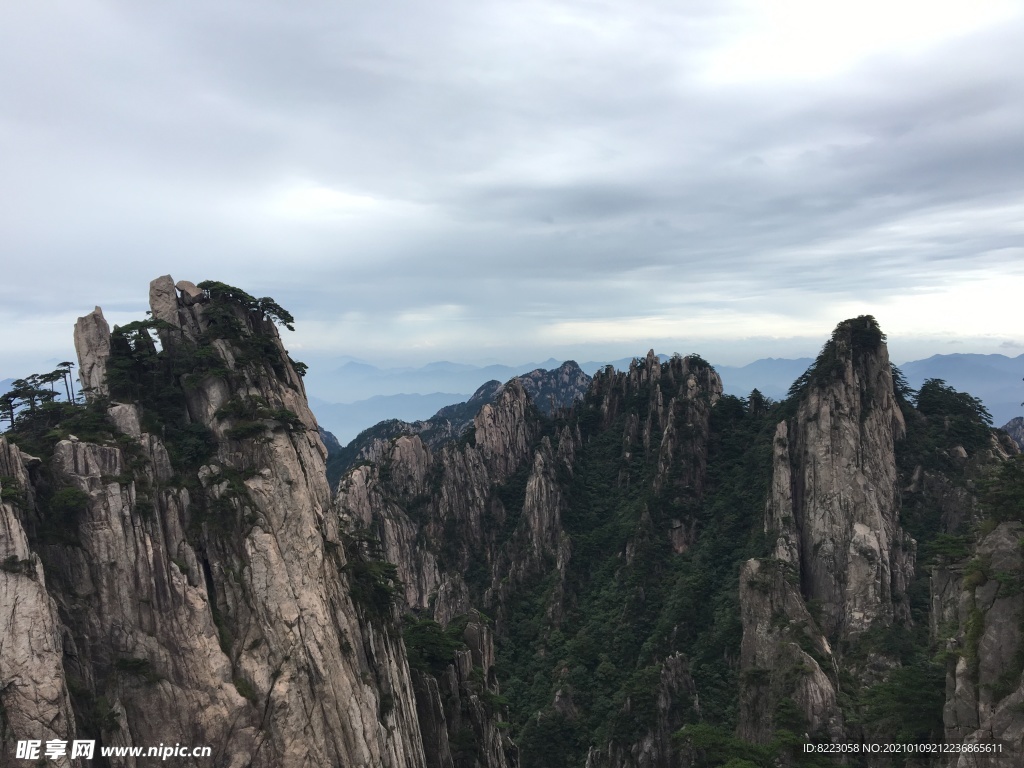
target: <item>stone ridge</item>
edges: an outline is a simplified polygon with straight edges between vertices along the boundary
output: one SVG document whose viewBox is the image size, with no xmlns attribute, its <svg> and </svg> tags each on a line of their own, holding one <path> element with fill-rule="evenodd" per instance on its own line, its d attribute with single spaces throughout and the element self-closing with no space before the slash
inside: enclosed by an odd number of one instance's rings
<svg viewBox="0 0 1024 768">
<path fill-rule="evenodd" d="M 12 587 L 25 611 L 2 620 L 30 621 L 35 630 L 14 632 L 32 643 L 5 644 L 0 669 L 6 716 L 16 738 L 97 738 L 105 745 L 207 744 L 215 747 L 218 766 L 267 768 L 320 765 L 426 766 L 412 681 L 395 617 L 354 601 L 356 572 L 349 565 L 351 546 L 334 507 L 325 473 L 325 451 L 299 377 L 271 321 L 240 305 L 212 301 L 196 287 L 164 276 L 151 283 L 151 307 L 164 350 L 157 362 L 184 357 L 198 366 L 165 385 L 181 388 L 192 435 L 209 435 L 212 451 L 200 467 L 172 462 L 160 427 L 154 428 L 161 411 L 149 401 L 110 404 L 109 417 L 125 437 L 102 445 L 69 438 L 56 443 L 52 459 L 53 482 L 87 500 L 70 525 L 77 544 L 50 543 L 29 551 L 7 504 L 0 514 L 15 546 L 18 573 L 0 570 L 0 588 L 6 606 Z M 99 309 L 79 321 L 76 338 L 83 377 L 94 403 L 111 392 L 101 377 L 111 350 L 109 333 Z M 17 688 L 7 686 L 10 669 L 32 677 L 33 700 L 19 700 Z M 24 487 L 33 516 L 48 513 L 31 505 L 32 478 L 12 473 Z M 79 715 L 71 718 L 66 696 L 73 682 Z M 201 761 L 181 760 L 182 765 L 198 768 Z"/>
<path fill-rule="evenodd" d="M 557 411 L 567 409 L 584 397 L 591 383 L 591 377 L 582 371 L 575 361 L 567 361 L 554 370 L 537 369 L 516 377 L 520 382 L 534 403 L 543 414 L 550 417 Z"/>
<path fill-rule="evenodd" d="M 499 634 L 506 623 L 509 600 L 530 577 L 548 572 L 555 578 L 546 614 L 556 628 L 573 599 L 566 581 L 573 551 L 562 522 L 583 437 L 578 427 L 544 422 L 529 393 L 540 377 L 529 375 L 510 380 L 476 415 L 473 428 L 462 441 L 429 446 L 421 433 L 381 442 L 381 456 L 350 471 L 340 481 L 337 498 L 344 517 L 377 531 L 387 559 L 398 566 L 407 607 L 416 615 L 429 616 L 444 626 L 477 605 L 494 619 Z M 579 409 L 598 417 L 634 407 L 633 398 L 646 397 L 640 420 L 628 421 L 623 437 L 629 451 L 649 451 L 652 470 L 648 483 L 677 485 L 679 495 L 696 494 L 703 488 L 711 410 L 721 395 L 721 382 L 715 371 L 697 358 L 677 358 L 663 364 L 651 354 L 624 372 L 607 371 L 597 376 Z M 416 687 L 429 764 L 448 765 L 454 712 L 438 702 L 457 693 L 462 675 L 455 665 L 447 676 L 423 678 Z M 661 712 L 668 713 L 675 698 L 696 699 L 685 658 L 666 659 L 659 696 Z M 666 760 L 672 754 L 671 735 L 682 724 L 666 714 L 644 744 L 644 759 Z M 495 716 L 473 715 L 469 724 L 481 743 L 496 744 Z M 672 520 L 672 532 L 664 531 L 680 553 L 691 543 L 695 521 Z M 625 746 L 610 744 L 607 752 L 594 752 L 594 765 L 617 765 Z M 571 362 L 554 372 L 566 392 L 581 383 Z M 489 746 L 489 766 L 514 765 L 506 750 L 499 759 Z M 573 712 L 571 691 L 564 689 L 554 707 Z M 498 693 L 498 680 L 487 683 L 491 693 Z M 490 682 L 490 662 L 481 667 Z"/>
<path fill-rule="evenodd" d="M 546 416 L 552 416 L 557 410 L 566 409 L 581 400 L 589 387 L 591 379 L 572 361 L 567 361 L 556 369 L 548 370 L 538 369 L 514 378 L 506 385 L 494 379 L 480 386 L 468 401 L 443 407 L 429 419 L 411 422 L 395 419 L 385 420 L 363 431 L 346 446 L 332 453 L 328 463 L 328 473 L 334 486 L 344 473 L 360 462 L 379 461 L 388 453 L 390 442 L 400 435 L 419 435 L 424 444 L 436 451 L 448 442 L 461 438 L 472 425 L 476 416 L 484 405 L 493 404 L 505 386 L 517 380 L 537 409 Z"/>
<path fill-rule="evenodd" d="M 432 618 L 443 626 L 472 612 L 468 574 L 475 569 L 485 570 L 499 558 L 497 534 L 511 510 L 506 511 L 492 489 L 529 468 L 539 434 L 539 417 L 522 386 L 514 379 L 477 413 L 470 439 L 459 443 L 449 442 L 434 450 L 418 435 L 403 435 L 379 446 L 383 452 L 378 460 L 357 466 L 341 478 L 336 498 L 343 525 L 372 529 L 381 541 L 385 559 L 396 564 L 404 589 L 404 604 L 413 614 Z M 414 673 L 417 703 L 428 765 L 451 766 L 452 741 L 471 731 L 480 748 L 477 754 L 487 768 L 505 768 L 514 764 L 512 744 L 499 727 L 499 713 L 479 704 L 481 695 L 499 695 L 494 668 L 493 636 L 483 623 L 470 620 L 463 636 L 473 658 L 460 651 L 444 674 L 437 676 L 420 671 Z M 537 483 L 532 474 L 527 485 Z"/>
</svg>

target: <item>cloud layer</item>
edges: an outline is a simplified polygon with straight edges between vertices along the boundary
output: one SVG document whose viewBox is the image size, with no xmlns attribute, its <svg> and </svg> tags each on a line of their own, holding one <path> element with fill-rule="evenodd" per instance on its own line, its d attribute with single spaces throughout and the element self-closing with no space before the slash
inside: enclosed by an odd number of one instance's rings
<svg viewBox="0 0 1024 768">
<path fill-rule="evenodd" d="M 312 353 L 414 358 L 548 357 L 548 349 L 629 350 L 655 342 L 822 336 L 849 313 L 875 312 L 889 332 L 941 338 L 992 338 L 992 346 L 1024 336 L 1015 307 L 1024 285 L 1024 19 L 1017 4 L 861 3 L 846 6 L 781 0 L 775 3 L 565 2 L 306 3 L 248 2 L 146 4 L 84 1 L 6 7 L 0 29 L 1 244 L 5 266 L 0 288 L 0 349 L 8 361 L 66 352 L 73 318 L 99 303 L 115 321 L 142 315 L 148 280 L 167 271 L 177 278 L 223 280 L 275 298 L 300 320 L 295 343 Z"/>
</svg>

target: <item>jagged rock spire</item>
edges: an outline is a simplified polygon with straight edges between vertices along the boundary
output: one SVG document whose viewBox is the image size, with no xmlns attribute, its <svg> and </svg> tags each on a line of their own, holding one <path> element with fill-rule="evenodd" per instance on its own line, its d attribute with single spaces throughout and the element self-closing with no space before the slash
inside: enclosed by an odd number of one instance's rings
<svg viewBox="0 0 1024 768">
<path fill-rule="evenodd" d="M 804 597 L 821 602 L 825 634 L 854 634 L 869 628 L 875 621 L 890 622 L 899 614 L 899 598 L 913 573 L 913 540 L 899 527 L 899 495 L 894 445 L 906 429 L 894 394 L 891 369 L 885 341 L 873 318 L 861 317 L 840 324 L 810 371 L 802 378 L 803 390 L 795 417 L 777 430 L 774 454 L 774 480 L 767 508 L 766 529 L 777 536 L 776 556 L 798 567 Z"/>
<path fill-rule="evenodd" d="M 103 315 L 101 308 L 97 306 L 94 311 L 78 319 L 74 329 L 74 341 L 79 363 L 79 380 L 87 398 L 91 399 L 109 394 L 106 382 L 106 367 L 110 352 L 110 328 Z"/>
</svg>

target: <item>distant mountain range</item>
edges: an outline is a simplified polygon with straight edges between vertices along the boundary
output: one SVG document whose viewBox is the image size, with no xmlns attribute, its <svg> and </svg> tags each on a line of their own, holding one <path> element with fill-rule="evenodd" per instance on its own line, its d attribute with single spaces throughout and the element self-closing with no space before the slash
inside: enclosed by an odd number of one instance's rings
<svg viewBox="0 0 1024 768">
<path fill-rule="evenodd" d="M 498 365 L 478 366 L 441 361 L 420 367 L 382 368 L 351 360 L 327 374 L 308 374 L 307 383 L 311 406 L 321 424 L 345 445 L 363 430 L 386 419 L 398 419 L 409 422 L 428 419 L 443 407 L 466 401 L 483 384 L 491 380 L 504 381 L 537 369 L 556 369 L 563 361 L 549 360 L 515 366 Z M 1024 411 L 1020 405 L 1024 398 L 1024 354 L 1013 358 L 997 354 L 948 354 L 905 363 L 899 366 L 911 387 L 916 389 L 928 378 L 941 378 L 951 386 L 981 399 L 990 412 L 995 426 L 1002 426 Z M 808 368 L 814 358 L 764 358 L 743 366 L 715 365 L 727 394 L 746 396 L 755 388 L 773 399 L 784 399 L 792 382 Z M 627 368 L 633 357 L 607 361 L 587 361 L 578 365 L 589 376 L 609 364 L 620 370 Z"/>
<path fill-rule="evenodd" d="M 517 366 L 497 365 L 479 366 L 441 361 L 420 367 L 380 368 L 363 362 L 349 361 L 323 374 L 310 371 L 306 382 L 311 406 L 320 423 L 344 445 L 362 431 L 386 419 L 397 419 L 408 422 L 428 419 L 443 407 L 467 401 L 482 384 L 492 380 L 503 381 L 539 369 L 551 370 L 560 367 L 562 361 L 551 359 L 538 363 L 528 363 Z M 941 378 L 951 386 L 981 399 L 991 414 L 994 426 L 1001 426 L 1024 413 L 1024 354 L 1013 358 L 998 354 L 947 354 L 899 364 L 911 387 L 916 389 L 928 378 Z M 784 399 L 791 384 L 813 362 L 813 358 L 764 358 L 743 366 L 715 365 L 727 394 L 747 396 L 754 387 L 773 399 Z M 633 357 L 607 361 L 589 361 L 578 365 L 589 376 L 606 365 L 625 370 Z M 2 379 L 0 383 L 0 392 L 6 391 L 14 379 Z"/>
<path fill-rule="evenodd" d="M 911 387 L 918 388 L 925 379 L 932 378 L 944 379 L 951 386 L 981 399 L 992 415 L 994 425 L 1002 426 L 1015 417 L 1024 414 L 1021 404 L 1024 398 L 1024 354 L 1013 358 L 997 354 L 951 354 L 933 356 L 923 360 L 909 362 L 900 366 Z"/>
<path fill-rule="evenodd" d="M 333 488 L 348 468 L 361 461 L 379 461 L 384 456 L 389 440 L 403 434 L 417 434 L 426 445 L 436 448 L 463 435 L 484 405 L 495 402 L 505 383 L 493 379 L 482 385 L 467 401 L 443 407 L 428 419 L 410 422 L 394 418 L 383 420 L 362 431 L 343 448 L 339 449 L 333 435 L 320 428 L 329 452 L 327 467 L 328 478 Z M 567 361 L 557 368 L 533 370 L 517 377 L 520 385 L 539 410 L 547 416 L 568 408 L 584 397 L 592 380 L 575 362 Z"/>
</svg>

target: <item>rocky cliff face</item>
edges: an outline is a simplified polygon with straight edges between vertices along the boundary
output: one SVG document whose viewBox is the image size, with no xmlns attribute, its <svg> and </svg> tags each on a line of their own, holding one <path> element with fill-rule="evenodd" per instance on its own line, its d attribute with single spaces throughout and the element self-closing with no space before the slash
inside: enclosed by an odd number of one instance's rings
<svg viewBox="0 0 1024 768">
<path fill-rule="evenodd" d="M 777 716 L 784 700 L 792 703 L 810 733 L 832 742 L 841 742 L 845 736 L 843 715 L 838 704 L 837 660 L 833 657 L 832 648 L 808 610 L 798 587 L 796 570 L 785 560 L 751 560 L 745 563 L 740 574 L 740 595 L 741 617 L 744 629 L 740 660 L 743 676 L 738 733 L 743 739 L 758 743 L 766 743 L 781 724 Z"/>
<path fill-rule="evenodd" d="M 1005 753 L 995 761 L 983 754 L 931 758 L 929 765 L 990 765 L 1023 752 L 1024 718 L 1020 716 L 1022 655 L 1019 588 L 1021 523 L 1004 523 L 977 539 L 972 532 L 990 512 L 977 498 L 1008 482 L 998 469 L 1012 457 L 1014 447 L 987 427 L 978 402 L 937 382 L 926 383 L 916 398 L 917 408 L 899 400 L 881 334 L 871 317 L 841 323 L 813 367 L 794 385 L 791 415 L 774 432 L 772 481 L 764 519 L 775 559 L 748 561 L 741 574 L 740 598 L 743 626 L 740 737 L 766 745 L 781 728 L 803 729 L 820 741 L 876 740 L 896 731 L 902 741 L 1001 742 Z M 916 542 L 901 526 L 902 513 L 925 542 L 931 579 L 915 573 Z M 935 658 L 946 659 L 945 693 L 933 684 L 941 668 Z M 914 422 L 905 446 L 906 418 Z M 785 724 L 787 708 L 797 715 Z M 885 757 L 871 764 L 888 765 Z"/>
<path fill-rule="evenodd" d="M 21 519 L 33 508 L 34 496 L 28 470 L 39 465 L 40 459 L 23 454 L 4 438 L 0 438 L 0 552 L 0 632 L 0 754 L 5 760 L 15 753 L 16 740 L 30 735 L 43 741 L 74 738 L 75 722 L 63 667 L 64 646 L 57 606 L 48 593 L 45 572 L 37 554 L 31 548 Z M 66 757 L 57 764 L 67 766 L 72 762 Z"/>
<path fill-rule="evenodd" d="M 94 443 L 68 436 L 55 443 L 43 480 L 48 498 L 32 503 L 33 482 L 23 471 L 14 475 L 38 524 L 25 541 L 7 505 L 3 508 L 18 572 L 0 573 L 4 585 L 26 596 L 15 622 L 32 621 L 36 642 L 4 647 L 5 707 L 11 738 L 45 738 L 50 733 L 100 739 L 101 744 L 154 746 L 162 742 L 213 746 L 218 765 L 369 765 L 424 766 L 413 688 L 400 636 L 388 609 L 379 614 L 353 600 L 361 573 L 353 567 L 324 476 L 325 451 L 296 373 L 261 302 L 218 283 L 208 294 L 165 277 L 151 284 L 153 327 L 165 348 L 157 355 L 146 327 L 117 331 L 103 344 L 100 312 L 80 320 L 76 332 L 82 371 L 95 414 L 105 411 L 119 434 Z M 19 700 L 18 691 L 30 681 L 25 672 L 48 679 L 31 686 L 31 700 Z M 18 469 L 18 452 L 5 448 L 10 471 Z M 66 689 L 76 704 L 72 718 Z"/>
<path fill-rule="evenodd" d="M 418 435 L 424 444 L 435 450 L 461 437 L 473 426 L 475 418 L 483 406 L 493 404 L 505 386 L 497 380 L 482 384 L 468 401 L 443 407 L 429 419 L 409 423 L 396 419 L 383 421 L 359 434 L 349 445 L 334 452 L 328 463 L 328 475 L 335 484 L 347 470 L 361 462 L 378 462 L 384 458 L 393 439 L 403 435 Z M 537 369 L 516 378 L 533 404 L 543 414 L 550 417 L 557 411 L 567 409 L 580 400 L 588 389 L 591 379 L 572 361 L 567 361 L 554 370 Z"/>
<path fill-rule="evenodd" d="M 880 330 L 870 317 L 843 322 L 786 404 L 723 397 L 718 375 L 701 358 L 636 358 L 626 371 L 604 370 L 587 383 L 573 366 L 492 387 L 452 419 L 466 419 L 467 428 L 380 435 L 332 493 L 324 474 L 326 450 L 305 400 L 302 380 L 276 332 L 291 317 L 275 303 L 219 283 L 196 285 L 163 277 L 151 284 L 152 319 L 109 331 L 98 309 L 75 326 L 88 407 L 42 410 L 0 441 L 0 744 L 7 756 L 19 738 L 98 738 L 103 745 L 210 744 L 217 765 L 652 768 L 715 765 L 801 765 L 803 738 L 840 744 L 865 739 L 988 741 L 1024 748 L 1021 538 L 1013 475 L 991 472 L 1014 465 L 1010 448 L 974 417 L 972 399 L 939 386 L 912 406 L 895 383 Z M 916 536 L 931 578 L 915 573 Z M 982 755 L 931 764 L 988 765 Z M 984 524 L 993 495 L 1007 508 Z"/>
<path fill-rule="evenodd" d="M 772 449 L 772 478 L 765 516 L 765 531 L 773 542 L 774 559 L 747 561 L 740 575 L 740 600 L 743 629 L 739 736 L 766 745 L 780 728 L 806 732 L 816 739 L 837 744 L 865 735 L 859 727 L 848 730 L 840 703 L 843 678 L 847 697 L 887 679 L 899 661 L 858 641 L 870 631 L 875 637 L 911 623 L 907 591 L 914 574 L 915 542 L 899 525 L 901 502 L 895 447 L 907 429 L 896 397 L 884 337 L 872 317 L 860 317 L 840 324 L 811 369 L 793 386 L 794 413 L 776 426 Z M 848 659 L 836 652 L 838 646 L 847 649 Z"/>
<path fill-rule="evenodd" d="M 343 518 L 373 530 L 380 539 L 386 559 L 397 564 L 406 607 L 447 627 L 454 618 L 467 615 L 473 605 L 493 609 L 493 587 L 501 582 L 491 572 L 502 559 L 502 530 L 509 527 L 512 514 L 494 489 L 531 470 L 529 462 L 539 435 L 539 418 L 520 382 L 514 379 L 477 412 L 469 440 L 432 450 L 416 435 L 401 436 L 391 442 L 379 463 L 358 467 L 342 479 L 336 496 Z M 508 766 L 512 745 L 498 728 L 501 712 L 478 704 L 479 697 L 497 697 L 492 634 L 476 621 L 469 656 L 460 651 L 442 674 L 418 673 L 417 697 L 427 739 L 427 759 L 430 765 L 451 765 L 452 742 L 462 741 L 461 765 Z M 543 456 L 551 453 L 550 442 L 535 455 L 534 464 L 541 462 L 526 482 L 532 485 L 533 510 L 524 513 L 519 530 L 536 542 L 538 558 L 552 546 L 546 537 L 558 535 L 541 521 L 550 513 L 543 484 Z M 466 748 L 467 733 L 477 733 L 474 750 Z"/>
<path fill-rule="evenodd" d="M 573 550 L 564 522 L 583 438 L 578 423 L 547 424 L 529 394 L 531 388 L 544 397 L 540 372 L 510 381 L 488 403 L 482 403 L 464 440 L 435 446 L 424 443 L 422 434 L 397 437 L 379 449 L 380 459 L 350 471 L 339 484 L 338 502 L 344 516 L 374 530 L 380 538 L 387 559 L 397 564 L 408 608 L 445 626 L 476 606 L 494 617 L 499 637 L 508 634 L 509 606 L 525 586 L 540 578 L 554 579 L 546 607 L 546 618 L 556 627 L 572 608 L 573 590 L 569 583 Z M 679 495 L 695 494 L 702 485 L 711 407 L 721 394 L 721 382 L 709 367 L 678 358 L 663 365 L 652 354 L 626 371 L 601 374 L 587 396 L 590 410 L 608 426 L 640 397 L 649 402 L 641 416 L 623 421 L 622 444 L 627 460 L 633 452 L 649 454 L 650 480 L 642 481 L 623 472 L 617 483 L 670 487 Z M 460 720 L 481 737 L 478 743 L 502 745 L 501 750 L 479 750 L 473 759 L 480 765 L 512 765 L 516 757 L 510 741 L 496 727 L 501 712 L 476 712 L 464 705 L 465 672 L 456 658 L 443 674 L 421 674 L 417 689 L 430 764 L 445 765 L 459 734 L 453 723 Z M 615 755 L 632 754 L 636 765 L 646 765 L 655 754 L 659 765 L 672 753 L 670 734 L 677 726 L 670 701 L 693 698 L 692 682 L 684 673 L 685 661 L 680 658 L 666 668 L 664 721 L 639 745 L 613 743 L 590 758 L 594 765 L 617 764 Z M 682 552 L 694 530 L 694 520 L 674 520 L 664 526 L 664 542 L 674 536 Z M 477 694 L 491 699 L 500 692 L 493 666 L 482 665 L 479 673 L 487 683 Z M 582 385 L 576 368 L 568 364 L 554 373 L 566 392 Z M 574 711 L 570 687 L 556 693 L 552 703 L 561 716 Z M 461 700 L 461 717 L 437 702 Z M 494 659 L 494 648 L 488 634 L 480 657 Z"/>
<path fill-rule="evenodd" d="M 980 541 L 971 560 L 960 568 L 936 569 L 932 576 L 933 592 L 939 598 L 937 607 L 948 606 L 954 610 L 936 616 L 940 633 L 951 633 L 946 642 L 951 653 L 947 673 L 947 699 L 943 716 L 947 740 L 951 742 L 984 742 L 994 740 L 1019 748 L 1024 737 L 1024 718 L 1021 713 L 1024 696 L 1024 634 L 1021 623 L 1024 612 L 1024 597 L 1021 593 L 1024 564 L 1021 554 L 1024 524 L 1004 522 Z M 976 759 L 970 765 L 1000 765 L 1002 758 Z"/>
<path fill-rule="evenodd" d="M 1000 428 L 1009 435 L 1014 442 L 1020 449 L 1024 449 L 1024 417 L 1016 417 Z"/>
<path fill-rule="evenodd" d="M 98 398 L 109 394 L 106 382 L 106 362 L 110 353 L 110 330 L 99 306 L 94 311 L 78 319 L 74 331 L 74 341 L 79 360 L 79 375 L 82 388 Z"/>
<path fill-rule="evenodd" d="M 517 377 L 532 401 L 544 415 L 551 416 L 561 410 L 567 410 L 586 395 L 592 379 L 581 370 L 575 361 L 567 361 L 554 370 L 537 369 Z"/>
<path fill-rule="evenodd" d="M 823 630 L 832 638 L 864 632 L 876 622 L 889 623 L 910 618 L 901 601 L 913 572 L 914 542 L 899 527 L 900 503 L 894 444 L 906 431 L 903 417 L 894 397 L 891 368 L 885 344 L 872 318 L 858 318 L 840 325 L 808 378 L 793 419 L 779 426 L 775 440 L 773 493 L 768 500 L 766 530 L 776 537 L 776 557 L 797 567 L 806 599 L 818 601 L 823 608 Z"/>
</svg>

